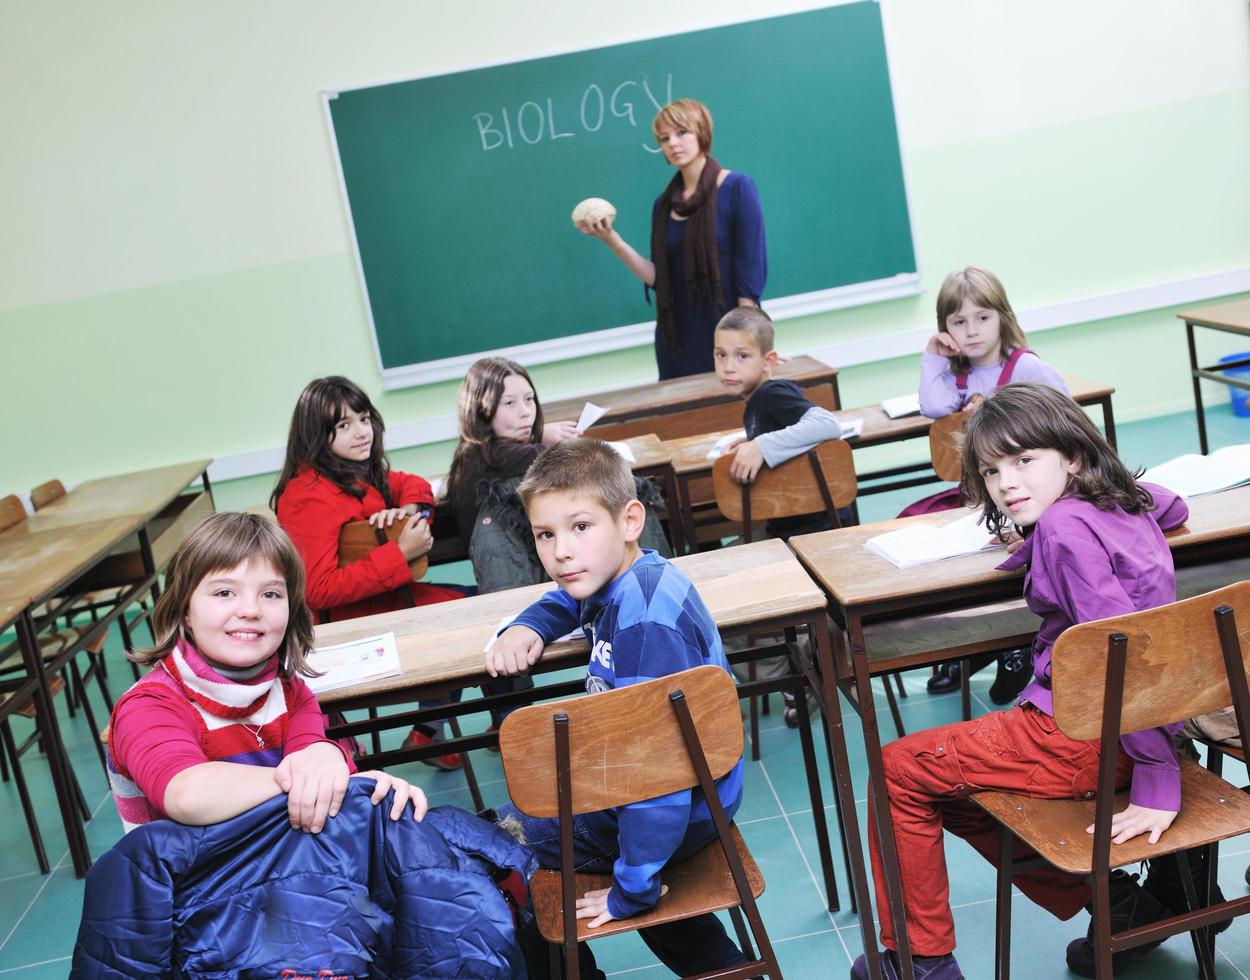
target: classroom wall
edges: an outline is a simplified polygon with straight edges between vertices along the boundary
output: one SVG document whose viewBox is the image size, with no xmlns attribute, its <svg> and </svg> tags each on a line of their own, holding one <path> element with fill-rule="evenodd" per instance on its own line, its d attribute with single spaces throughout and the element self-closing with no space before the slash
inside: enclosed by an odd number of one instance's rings
<svg viewBox="0 0 1250 980">
<path fill-rule="evenodd" d="M 22 490 L 54 474 L 68 481 L 199 456 L 214 456 L 227 473 L 272 470 L 295 396 L 309 377 L 345 372 L 371 391 L 406 449 L 396 462 L 431 472 L 445 468 L 448 415 L 454 411 L 454 382 L 382 394 L 319 97 L 321 89 L 445 71 L 811 7 L 781 0 L 690 0 L 678 7 L 655 0 L 615 6 L 552 0 L 537 18 L 529 7 L 493 0 L 441 6 L 392 0 L 361 6 L 281 0 L 255 5 L 71 0 L 9 8 L 0 37 L 0 80 L 7 95 L 5 149 L 0 156 L 0 359 L 2 491 Z M 975 262 L 999 271 L 1026 326 L 1069 301 L 1124 296 L 1132 312 L 1036 333 L 1032 345 L 1061 368 L 1115 383 L 1121 420 L 1179 411 L 1191 404 L 1181 327 L 1172 315 L 1197 292 L 1250 290 L 1250 8 L 1241 0 L 1170 3 L 992 0 L 883 0 L 895 91 L 920 260 L 928 290 L 923 296 L 785 322 L 780 339 L 785 350 L 849 350 L 847 342 L 868 340 L 871 360 L 845 369 L 841 388 L 849 405 L 869 402 L 913 387 L 917 329 L 930 323 L 934 289 L 949 268 Z M 655 377 L 650 350 L 637 349 L 538 367 L 534 378 L 544 398 Z M 259 502 L 272 480 L 265 474 L 219 488 L 222 503 Z M 1248 346 L 1218 336 L 1203 345 L 1213 355 Z M 802 133 L 761 133 L 761 138 L 791 140 L 801 154 Z"/>
</svg>

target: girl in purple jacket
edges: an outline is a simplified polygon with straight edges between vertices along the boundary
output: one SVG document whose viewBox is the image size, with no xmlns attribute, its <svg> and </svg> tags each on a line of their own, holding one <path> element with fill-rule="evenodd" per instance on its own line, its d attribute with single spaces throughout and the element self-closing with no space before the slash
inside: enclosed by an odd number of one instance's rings
<svg viewBox="0 0 1250 980">
<path fill-rule="evenodd" d="M 1173 562 L 1162 532 L 1184 523 L 1189 511 L 1181 498 L 1163 488 L 1138 484 L 1075 401 L 1043 384 L 1019 381 L 988 395 L 967 425 L 961 491 L 972 506 L 982 506 L 988 526 L 999 534 L 1016 529 L 1024 538 L 999 569 L 1028 569 L 1023 597 L 1042 622 L 1032 649 L 1033 676 L 1014 709 L 910 735 L 884 747 L 884 768 L 897 844 L 909 936 L 918 976 L 933 980 L 956 980 L 962 975 L 953 955 L 955 940 L 942 838 L 944 828 L 964 838 L 994 864 L 1000 835 L 997 823 L 966 798 L 985 789 L 1048 798 L 1089 798 L 1095 794 L 1099 757 L 1099 743 L 1070 740 L 1058 730 L 1052 716 L 1051 647 L 1069 625 L 1156 607 L 1176 600 Z M 1114 818 L 1112 831 L 1115 844 L 1146 833 L 1153 843 L 1169 827 L 1180 808 L 1180 769 L 1169 731 L 1157 729 L 1122 736 L 1117 779 L 1130 789 L 1130 804 Z M 1013 880 L 1025 895 L 1061 919 L 1069 919 L 1090 901 L 1089 889 L 1082 878 L 1050 867 L 1019 873 Z M 1162 878 L 1153 889 L 1118 871 L 1112 877 L 1113 930 L 1144 924 L 1172 914 Z M 884 946 L 892 951 L 896 935 L 885 891 L 878 843 L 870 820 L 870 844 Z M 1095 976 L 1090 936 L 1068 945 L 1068 967 L 1080 976 Z M 1115 968 L 1154 947 L 1149 945 L 1115 955 Z M 887 977 L 899 972 L 893 952 L 886 951 Z M 862 955 L 851 976 L 868 976 Z M 1031 856 L 1021 844 L 1017 861 Z"/>
</svg>

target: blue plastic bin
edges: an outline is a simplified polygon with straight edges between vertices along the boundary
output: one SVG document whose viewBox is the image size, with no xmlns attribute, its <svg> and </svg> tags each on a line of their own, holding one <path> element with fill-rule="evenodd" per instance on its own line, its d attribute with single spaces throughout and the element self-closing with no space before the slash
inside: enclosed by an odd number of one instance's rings
<svg viewBox="0 0 1250 980">
<path fill-rule="evenodd" d="M 1233 412 L 1236 416 L 1245 417 L 1250 417 L 1250 391 L 1232 386 L 1228 386 Z M 1222 370 L 1221 373 L 1250 381 L 1250 365 Z M 1246 352 L 1236 353 L 1219 358 L 1219 363 L 1227 363 L 1241 360 L 1250 359 L 1250 351 Z"/>
</svg>

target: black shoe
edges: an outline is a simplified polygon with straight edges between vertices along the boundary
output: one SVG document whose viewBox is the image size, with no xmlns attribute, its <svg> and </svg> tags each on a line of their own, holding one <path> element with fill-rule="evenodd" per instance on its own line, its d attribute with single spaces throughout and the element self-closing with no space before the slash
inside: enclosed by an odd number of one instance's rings
<svg viewBox="0 0 1250 980">
<path fill-rule="evenodd" d="M 1110 875 L 1110 931 L 1115 933 L 1150 924 L 1172 915 L 1172 911 L 1137 883 L 1137 877 L 1116 869 Z M 1096 978 L 1096 959 L 1093 936 L 1094 928 L 1092 919 L 1086 937 L 1071 942 L 1065 951 L 1068 969 L 1080 977 Z M 1113 972 L 1117 973 L 1129 964 L 1160 945 L 1163 940 L 1156 940 L 1112 955 Z"/>
<path fill-rule="evenodd" d="M 1029 650 L 1022 649 L 1010 651 L 999 656 L 996 676 L 989 692 L 990 700 L 997 705 L 1004 705 L 1013 703 L 1029 682 L 1032 676 L 1031 654 Z"/>
<path fill-rule="evenodd" d="M 952 692 L 960 689 L 962 668 L 959 661 L 940 664 L 936 672 L 927 682 L 927 689 L 930 694 L 943 694 Z"/>
<path fill-rule="evenodd" d="M 1149 861 L 1149 873 L 1142 885 L 1143 890 L 1168 907 L 1174 915 L 1179 915 L 1188 911 L 1182 882 L 1176 860 L 1171 856 Z M 1207 907 L 1202 890 L 1206 864 L 1206 847 L 1198 847 L 1185 852 L 1198 901 L 1198 908 Z M 1223 903 L 1225 898 L 1217 882 L 1213 882 L 1212 904 Z M 1231 926 L 1231 919 L 1212 925 L 1213 932 L 1217 935 Z"/>
</svg>

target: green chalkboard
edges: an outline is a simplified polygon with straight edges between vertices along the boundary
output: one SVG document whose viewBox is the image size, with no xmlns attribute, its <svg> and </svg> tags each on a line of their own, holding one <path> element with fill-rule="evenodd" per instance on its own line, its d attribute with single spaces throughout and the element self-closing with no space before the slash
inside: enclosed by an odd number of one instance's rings
<svg viewBox="0 0 1250 980">
<path fill-rule="evenodd" d="M 641 286 L 602 244 L 577 232 L 568 215 L 583 197 L 605 197 L 618 207 L 617 229 L 645 255 L 652 203 L 673 172 L 655 148 L 649 125 L 658 107 L 672 98 L 695 97 L 709 106 L 716 120 L 713 152 L 725 167 L 752 175 L 763 199 L 770 264 L 764 303 L 916 275 L 916 265 L 878 3 L 857 3 L 444 75 L 325 93 L 383 374 L 422 362 L 442 362 L 447 377 L 462 373 L 464 355 L 551 341 L 653 320 Z"/>
</svg>

